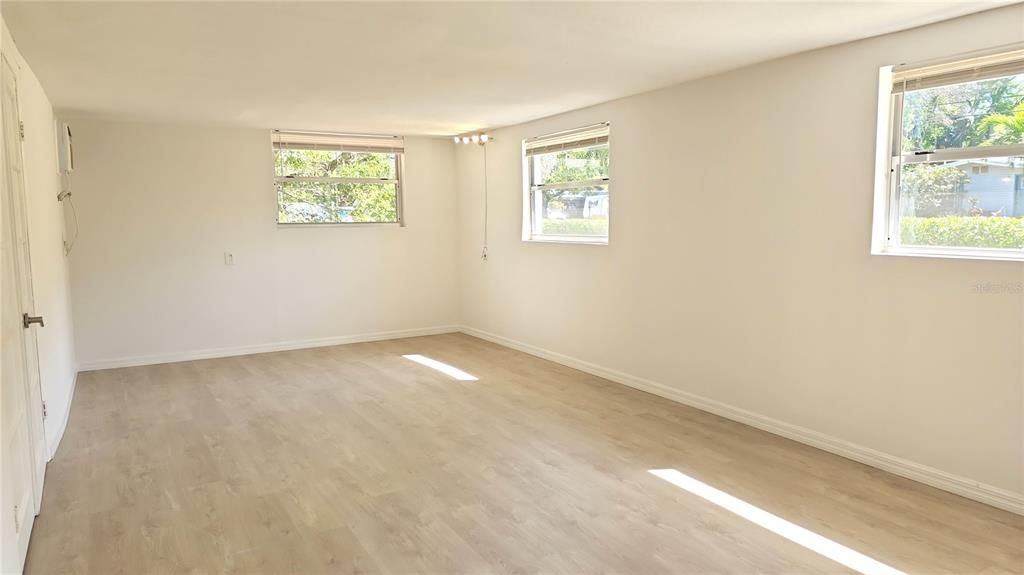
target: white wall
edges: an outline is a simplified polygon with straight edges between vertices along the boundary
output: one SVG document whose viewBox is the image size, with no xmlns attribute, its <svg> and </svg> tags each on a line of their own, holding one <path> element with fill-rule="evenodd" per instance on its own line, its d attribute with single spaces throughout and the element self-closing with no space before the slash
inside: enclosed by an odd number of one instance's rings
<svg viewBox="0 0 1024 575">
<path fill-rule="evenodd" d="M 407 226 L 281 228 L 276 225 L 276 195 L 273 187 L 270 131 L 262 130 L 73 119 L 77 157 L 72 183 L 82 231 L 71 257 L 75 329 L 79 359 L 86 368 L 273 349 L 286 345 L 345 341 L 343 337 L 450 326 L 457 323 L 455 233 L 454 155 L 448 139 L 407 138 L 404 205 Z M 235 266 L 223 264 L 226 250 L 235 253 Z"/>
<path fill-rule="evenodd" d="M 923 28 L 806 53 L 498 131 L 488 151 L 490 198 L 490 259 L 480 262 L 482 150 L 459 147 L 456 164 L 459 192 L 462 319 L 468 327 L 658 384 L 715 404 L 752 412 L 761 423 L 770 419 L 862 454 L 881 452 L 936 478 L 948 473 L 966 489 L 977 483 L 1013 499 L 1022 489 L 1022 356 L 1024 352 L 1024 263 L 870 256 L 878 68 L 883 65 L 927 59 L 1024 40 L 1024 6 L 1018 5 Z M 611 229 L 608 247 L 521 242 L 522 205 L 521 140 L 600 121 L 611 121 Z"/>
<path fill-rule="evenodd" d="M 35 328 L 37 335 L 42 398 L 47 404 L 48 416 L 44 422 L 46 439 L 50 458 L 55 453 L 66 424 L 77 371 L 72 326 L 68 264 L 63 251 L 64 217 L 61 204 L 56 200 L 59 190 L 54 115 L 52 106 L 37 78 L 16 49 L 12 48 L 8 56 L 17 77 L 20 116 L 25 126 L 23 152 L 35 310 L 45 318 L 45 328 Z"/>
</svg>

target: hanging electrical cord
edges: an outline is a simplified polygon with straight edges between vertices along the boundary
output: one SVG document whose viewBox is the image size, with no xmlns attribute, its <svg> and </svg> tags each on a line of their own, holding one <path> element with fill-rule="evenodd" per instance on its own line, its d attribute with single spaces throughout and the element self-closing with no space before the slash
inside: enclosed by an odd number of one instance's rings
<svg viewBox="0 0 1024 575">
<path fill-rule="evenodd" d="M 487 152 L 487 146 L 488 142 L 493 141 L 489 134 L 483 133 L 477 134 L 456 136 L 452 137 L 456 145 L 462 144 L 463 145 L 474 144 L 483 147 L 483 205 L 484 209 L 483 220 L 483 230 L 481 258 L 486 263 L 488 259 L 488 212 L 489 208 Z"/>
<path fill-rule="evenodd" d="M 66 170 L 62 168 L 60 176 L 60 187 L 61 191 L 57 194 L 56 199 L 61 205 L 64 217 L 65 238 L 63 242 L 64 254 L 66 256 L 70 254 L 79 235 L 79 227 L 77 211 L 73 203 L 72 197 L 70 177 L 70 170 Z M 69 235 L 67 211 L 68 207 L 70 207 L 73 224 L 73 235 Z"/>
<path fill-rule="evenodd" d="M 65 256 L 70 255 L 77 240 L 79 233 L 79 228 L 77 212 L 71 196 L 73 195 L 69 192 L 65 192 L 61 201 L 66 200 L 67 204 L 70 208 L 74 225 L 74 232 L 70 239 L 64 239 L 64 252 Z"/>
<path fill-rule="evenodd" d="M 483 146 L 483 196 L 484 210 L 483 233 L 483 244 L 481 258 L 485 263 L 488 259 L 488 214 L 489 206 L 487 168 L 487 145 Z"/>
</svg>

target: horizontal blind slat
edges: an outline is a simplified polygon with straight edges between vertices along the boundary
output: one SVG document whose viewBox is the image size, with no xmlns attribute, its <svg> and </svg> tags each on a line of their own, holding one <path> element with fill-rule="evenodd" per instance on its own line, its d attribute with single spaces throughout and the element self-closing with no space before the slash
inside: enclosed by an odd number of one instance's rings
<svg viewBox="0 0 1024 575">
<path fill-rule="evenodd" d="M 526 156 L 535 155 L 607 144 L 609 139 L 610 126 L 606 123 L 600 124 L 534 138 L 525 141 Z"/>
<path fill-rule="evenodd" d="M 280 143 L 275 142 L 273 145 L 274 149 L 314 150 L 338 151 L 353 152 L 380 153 L 403 153 L 405 148 L 399 147 L 356 146 L 354 145 L 334 145 L 312 144 Z"/>
<path fill-rule="evenodd" d="M 893 93 L 899 93 L 961 83 L 991 79 L 1015 75 L 1024 74 L 1024 49 L 956 61 L 916 67 L 903 68 L 897 67 L 893 73 Z"/>
<path fill-rule="evenodd" d="M 561 143 L 556 143 L 538 147 L 526 148 L 526 156 L 545 154 L 567 150 L 585 148 L 606 144 L 610 141 L 608 136 L 600 136 L 602 137 L 591 138 Z"/>
<path fill-rule="evenodd" d="M 274 131 L 272 141 L 275 149 L 302 149 L 381 153 L 404 153 L 404 139 L 396 136 L 381 136 L 310 132 L 292 132 L 279 130 Z"/>
</svg>

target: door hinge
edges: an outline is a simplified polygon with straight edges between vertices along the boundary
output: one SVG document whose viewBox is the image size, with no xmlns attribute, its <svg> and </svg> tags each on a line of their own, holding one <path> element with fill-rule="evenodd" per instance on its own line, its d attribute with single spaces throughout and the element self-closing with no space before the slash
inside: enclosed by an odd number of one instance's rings
<svg viewBox="0 0 1024 575">
<path fill-rule="evenodd" d="M 44 419 L 48 416 L 47 405 L 45 401 L 43 401 L 42 404 L 42 413 Z"/>
<path fill-rule="evenodd" d="M 19 131 L 20 139 L 23 140 L 25 139 L 25 126 L 23 121 L 19 121 Z"/>
</svg>

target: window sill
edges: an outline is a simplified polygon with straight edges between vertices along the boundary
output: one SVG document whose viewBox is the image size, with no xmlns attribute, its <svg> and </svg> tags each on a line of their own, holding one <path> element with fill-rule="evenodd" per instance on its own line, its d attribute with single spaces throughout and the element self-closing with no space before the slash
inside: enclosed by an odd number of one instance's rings
<svg viewBox="0 0 1024 575">
<path fill-rule="evenodd" d="M 280 229 L 293 228 L 355 228 L 359 229 L 366 228 L 379 228 L 383 227 L 390 228 L 405 228 L 404 223 L 398 222 L 358 222 L 336 223 L 296 223 L 276 222 L 276 226 Z"/>
<path fill-rule="evenodd" d="M 608 237 L 585 237 L 563 236 L 535 236 L 533 237 L 524 237 L 523 241 L 529 243 L 569 244 L 604 246 L 608 245 Z"/>
<path fill-rule="evenodd" d="M 871 250 L 872 255 L 908 257 L 915 257 L 949 259 L 997 261 L 1024 262 L 1024 249 L 1019 250 L 1001 249 L 991 249 L 981 248 L 975 249 L 945 248 L 938 246 L 921 247 L 891 246 L 884 248 Z"/>
</svg>

